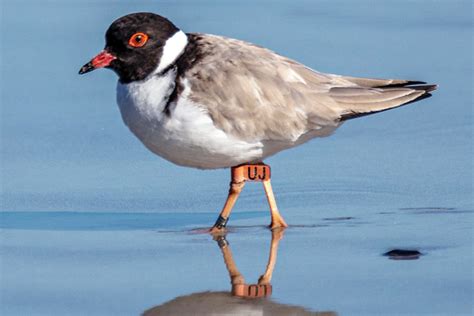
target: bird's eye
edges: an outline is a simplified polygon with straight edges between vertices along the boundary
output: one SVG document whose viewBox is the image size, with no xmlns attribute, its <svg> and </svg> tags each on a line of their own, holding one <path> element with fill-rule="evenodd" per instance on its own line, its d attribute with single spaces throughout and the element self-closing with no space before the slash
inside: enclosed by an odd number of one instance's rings
<svg viewBox="0 0 474 316">
<path fill-rule="evenodd" d="M 148 40 L 148 35 L 144 33 L 139 32 L 134 34 L 130 37 L 128 44 L 129 43 L 130 46 L 135 47 L 141 47 L 145 45 Z"/>
</svg>

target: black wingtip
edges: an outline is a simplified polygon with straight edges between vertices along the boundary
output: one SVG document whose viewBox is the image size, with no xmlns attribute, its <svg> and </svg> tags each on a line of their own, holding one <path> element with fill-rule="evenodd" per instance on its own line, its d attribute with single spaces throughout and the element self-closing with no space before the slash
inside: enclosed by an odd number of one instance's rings
<svg viewBox="0 0 474 316">
<path fill-rule="evenodd" d="M 427 83 L 428 82 L 412 80 L 408 80 L 402 83 L 399 83 L 384 85 L 373 87 L 374 88 L 398 88 L 403 87 L 412 88 L 412 86 L 417 85 L 426 85 Z"/>
<path fill-rule="evenodd" d="M 426 85 L 420 85 L 406 86 L 404 87 L 417 90 L 421 90 L 435 89 L 439 86 L 435 84 L 424 84 Z M 431 91 L 433 90 L 429 90 Z"/>
<path fill-rule="evenodd" d="M 357 118 L 373 114 L 383 112 L 403 106 L 426 99 L 431 97 L 433 95 L 429 92 L 436 90 L 438 87 L 438 85 L 423 85 L 419 86 L 410 86 L 405 88 L 410 88 L 416 90 L 423 90 L 426 92 L 425 93 L 416 98 L 412 100 L 394 107 L 392 107 L 378 111 L 366 112 L 360 113 L 354 112 L 341 115 L 339 121 L 341 122 L 356 118 Z"/>
<path fill-rule="evenodd" d="M 438 89 L 438 85 L 436 84 L 427 84 L 426 82 L 420 81 L 407 81 L 407 82 L 400 84 L 392 84 L 383 86 L 373 87 L 376 88 L 382 89 L 401 88 L 409 88 L 415 90 L 423 90 L 427 93 Z"/>
<path fill-rule="evenodd" d="M 412 80 L 408 80 L 406 84 L 404 85 L 414 85 L 427 84 L 427 82 L 421 81 Z"/>
</svg>

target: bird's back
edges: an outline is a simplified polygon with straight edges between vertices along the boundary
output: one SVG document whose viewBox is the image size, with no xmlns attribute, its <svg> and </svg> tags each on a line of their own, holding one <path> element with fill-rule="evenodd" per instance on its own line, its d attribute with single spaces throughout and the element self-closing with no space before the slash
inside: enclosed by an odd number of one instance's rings
<svg viewBox="0 0 474 316">
<path fill-rule="evenodd" d="M 396 107 L 429 95 L 436 86 L 424 85 L 414 81 L 355 78 L 317 72 L 299 63 L 261 47 L 239 40 L 213 35 L 188 33 L 189 41 L 187 52 L 192 52 L 185 76 L 191 88 L 190 98 L 210 115 L 218 128 L 241 139 L 252 141 L 270 141 L 299 143 L 302 139 L 328 135 L 346 119 L 381 111 Z"/>
</svg>

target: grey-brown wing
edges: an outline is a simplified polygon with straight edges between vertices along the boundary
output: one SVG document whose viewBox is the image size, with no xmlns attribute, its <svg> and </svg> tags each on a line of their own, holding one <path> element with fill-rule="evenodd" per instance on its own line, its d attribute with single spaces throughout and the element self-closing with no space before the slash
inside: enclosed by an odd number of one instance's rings
<svg viewBox="0 0 474 316">
<path fill-rule="evenodd" d="M 403 80 L 387 80 L 358 78 L 319 73 L 269 50 L 241 41 L 217 36 L 200 34 L 200 46 L 206 52 L 198 63 L 198 67 L 192 67 L 186 75 L 192 88 L 190 97 L 210 114 L 216 126 L 228 133 L 247 140 L 268 140 L 295 141 L 302 135 L 310 131 L 328 128 L 336 128 L 347 116 L 379 111 L 411 101 L 427 92 L 422 89 L 415 89 L 402 87 L 412 82 Z"/>
</svg>

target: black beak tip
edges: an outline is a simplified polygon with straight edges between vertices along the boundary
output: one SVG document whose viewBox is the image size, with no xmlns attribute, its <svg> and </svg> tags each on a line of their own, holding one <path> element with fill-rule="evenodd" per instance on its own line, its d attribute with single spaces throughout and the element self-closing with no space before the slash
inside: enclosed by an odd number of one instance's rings
<svg viewBox="0 0 474 316">
<path fill-rule="evenodd" d="M 86 64 L 82 67 L 81 68 L 78 73 L 81 75 L 89 72 L 95 69 L 95 68 L 92 64 L 91 62 L 90 62 Z"/>
</svg>

